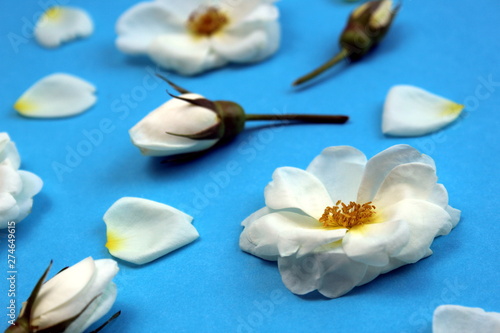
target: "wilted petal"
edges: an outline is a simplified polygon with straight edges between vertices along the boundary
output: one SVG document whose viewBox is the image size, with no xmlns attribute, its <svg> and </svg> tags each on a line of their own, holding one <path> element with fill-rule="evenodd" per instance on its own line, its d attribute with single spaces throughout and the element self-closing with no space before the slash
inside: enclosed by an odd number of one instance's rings
<svg viewBox="0 0 500 333">
<path fill-rule="evenodd" d="M 139 198 L 123 197 L 113 204 L 106 213 L 103 218 L 106 224 L 108 241 L 106 246 L 113 256 L 136 264 L 145 264 L 181 247 L 195 240 L 199 235 L 195 228 L 191 225 L 192 217 L 170 206 L 149 200 Z"/>
<path fill-rule="evenodd" d="M 276 256 L 285 256 L 296 255 L 299 257 L 314 250 L 319 246 L 340 240 L 345 235 L 346 229 L 329 230 L 321 228 L 321 224 L 315 219 L 308 216 L 291 212 L 282 211 L 265 215 L 246 227 L 241 236 L 240 241 L 240 246 L 243 250 L 265 259 Z"/>
<path fill-rule="evenodd" d="M 415 162 L 427 164 L 435 168 L 434 161 L 429 156 L 422 154 L 414 148 L 408 145 L 395 145 L 381 152 L 373 157 L 367 162 L 364 175 L 359 189 L 357 203 L 363 203 L 372 201 L 380 186 L 391 171 L 398 165 Z"/>
<path fill-rule="evenodd" d="M 197 38 L 188 34 L 182 33 L 171 33 L 160 35 L 154 39 L 149 48 L 149 55 L 153 61 L 166 69 L 174 70 L 183 75 L 194 75 L 213 68 L 219 67 L 227 63 L 227 60 L 223 59 L 220 55 L 216 54 L 210 50 L 210 41 L 205 38 Z"/>
<path fill-rule="evenodd" d="M 89 257 L 61 272 L 48 281 L 44 283 L 37 297 L 32 310 L 33 325 L 37 326 L 41 329 L 52 326 L 76 315 L 87 305 L 72 301 L 77 299 L 91 282 L 95 276 L 96 269 L 93 258 Z"/>
<path fill-rule="evenodd" d="M 306 171 L 297 168 L 289 167 L 283 167 L 275 170 L 273 174 L 273 181 L 266 186 L 265 191 L 266 205 L 272 209 L 278 209 L 297 208 L 318 220 L 322 215 L 326 207 L 334 205 L 325 187 L 318 178 Z"/>
<path fill-rule="evenodd" d="M 164 4 L 159 1 L 154 2 L 141 2 L 131 8 L 122 15 L 119 19 L 116 26 L 118 37 L 116 41 L 117 46 L 121 51 L 132 54 L 139 54 L 148 52 L 149 47 L 156 38 L 161 35 L 166 33 L 170 33 L 183 28 L 183 23 L 176 14 L 171 11 L 175 11 L 176 7 L 170 4 Z"/>
<path fill-rule="evenodd" d="M 35 27 L 34 33 L 37 41 L 44 46 L 50 48 L 59 46 L 62 42 L 66 42 L 77 38 L 89 36 L 93 31 L 93 23 L 89 15 L 84 10 L 74 7 L 56 6 L 48 9 L 40 18 Z"/>
<path fill-rule="evenodd" d="M 306 170 L 318 178 L 324 185 L 333 201 L 341 200 L 345 202 L 356 201 L 357 192 L 362 178 L 367 160 L 364 154 L 355 148 L 348 146 L 340 146 L 336 147 L 330 147 L 323 150 L 322 153 L 313 160 Z"/>
<path fill-rule="evenodd" d="M 0 134 L 0 164 L 5 164 L 9 163 L 14 169 L 19 169 L 21 160 L 18 151 L 14 142 L 12 142 L 8 133 L 2 132 Z"/>
<path fill-rule="evenodd" d="M 167 133 L 182 134 L 195 134 L 211 127 L 217 124 L 219 120 L 215 112 L 202 107 L 194 106 L 184 101 L 174 98 L 165 103 L 150 113 L 132 128 L 129 132 L 133 144 L 139 148 L 144 155 L 155 156 L 166 156 L 204 150 L 214 145 L 218 140 L 214 139 L 208 140 L 196 140 L 169 134 Z M 183 98 L 191 99 L 202 98 L 202 96 L 195 94 L 184 94 Z"/>
<path fill-rule="evenodd" d="M 433 132 L 453 122 L 460 114 L 464 106 L 451 101 L 416 87 L 404 85 L 394 86 L 389 92 L 384 107 L 382 126 L 382 131 L 386 134 L 398 136 L 419 136 Z"/>
<path fill-rule="evenodd" d="M 433 320 L 433 333 L 468 333 L 472 332 L 489 333 L 495 333 L 500 332 L 500 313 L 494 312 L 487 312 L 480 308 L 473 308 L 456 305 L 441 305 L 435 309 Z"/>
<path fill-rule="evenodd" d="M 57 117 L 65 117 L 79 114 L 94 105 L 97 99 L 94 94 L 96 90 L 93 85 L 75 76 L 62 73 L 57 73 L 45 77 L 38 81 L 25 92 L 15 103 L 14 108 L 21 114 L 28 117 L 50 118 Z"/>
</svg>

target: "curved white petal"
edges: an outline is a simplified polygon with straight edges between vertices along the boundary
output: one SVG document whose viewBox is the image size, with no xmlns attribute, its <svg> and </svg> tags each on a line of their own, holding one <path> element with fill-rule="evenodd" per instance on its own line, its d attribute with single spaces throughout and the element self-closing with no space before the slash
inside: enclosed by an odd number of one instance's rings
<svg viewBox="0 0 500 333">
<path fill-rule="evenodd" d="M 276 52 L 280 43 L 280 25 L 276 22 L 270 22 L 264 26 L 250 30 L 245 28 L 232 29 L 220 34 L 214 35 L 211 40 L 211 44 L 215 52 L 229 61 L 240 63 L 256 62 L 265 59 Z"/>
<path fill-rule="evenodd" d="M 309 172 L 297 168 L 289 167 L 283 167 L 275 170 L 273 174 L 273 180 L 265 187 L 265 193 L 266 205 L 272 209 L 283 209 L 292 208 L 299 209 L 317 220 L 319 220 L 324 212 L 325 208 L 334 204 L 327 191 L 321 181 Z"/>
<path fill-rule="evenodd" d="M 15 143 L 11 141 L 10 136 L 5 132 L 0 132 L 0 164 L 5 164 L 9 163 L 14 169 L 19 169 L 21 160 L 20 161 L 20 156 L 16 147 Z"/>
<path fill-rule="evenodd" d="M 406 199 L 415 199 L 429 201 L 435 198 L 435 194 L 437 178 L 435 169 L 426 164 L 420 163 L 407 163 L 395 167 L 387 176 L 373 199 L 374 205 L 382 209 L 400 201 Z"/>
<path fill-rule="evenodd" d="M 196 140 L 168 134 L 166 133 L 183 134 L 195 134 L 213 126 L 219 122 L 218 116 L 214 112 L 202 107 L 194 106 L 184 101 L 174 98 L 165 103 L 150 113 L 132 128 L 129 132 L 133 144 L 139 148 L 144 155 L 157 156 L 166 156 L 204 150 L 214 145 L 218 140 L 214 139 L 208 140 Z M 191 99 L 202 98 L 202 96 L 195 94 L 186 94 L 181 97 Z"/>
<path fill-rule="evenodd" d="M 419 136 L 433 132 L 449 124 L 458 118 L 464 106 L 451 101 L 414 86 L 403 85 L 393 86 L 389 92 L 385 102 L 383 115 L 382 128 L 383 133 L 398 136 Z"/>
<path fill-rule="evenodd" d="M 36 175 L 30 172 L 21 170 L 17 172 L 21 178 L 23 184 L 22 186 L 22 190 L 15 198 L 19 207 L 19 213 L 15 220 L 17 222 L 19 222 L 25 218 L 31 211 L 32 206 L 33 202 L 33 197 L 40 192 L 43 185 L 43 181 Z"/>
<path fill-rule="evenodd" d="M 413 263 L 427 256 L 430 247 L 435 237 L 449 233 L 453 226 L 451 217 L 443 208 L 428 202 L 422 200 L 406 199 L 399 202 L 385 209 L 383 213 L 390 218 L 403 221 L 409 228 L 410 237 L 403 248 L 394 257 L 399 260 L 408 263 Z"/>
<path fill-rule="evenodd" d="M 46 47 L 51 48 L 59 46 L 62 43 L 81 37 L 88 37 L 93 31 L 93 23 L 88 13 L 81 9 L 73 7 L 61 6 L 56 6 L 48 9 L 40 18 L 35 27 L 34 32 L 35 37 L 38 43 Z"/>
<path fill-rule="evenodd" d="M 262 0 L 230 0 L 228 1 L 221 1 L 221 8 L 230 18 L 230 24 L 229 29 L 249 23 L 261 23 L 275 21 L 279 18 L 279 12 L 277 7 L 272 4 L 276 1 Z"/>
<path fill-rule="evenodd" d="M 92 303 L 65 331 L 65 333 L 75 333 L 84 332 L 87 328 L 106 314 L 110 310 L 116 299 L 117 293 L 117 288 L 115 283 L 111 282 L 107 286 L 102 292 L 100 296 L 92 302 Z"/>
<path fill-rule="evenodd" d="M 48 281 L 44 283 L 34 303 L 32 313 L 32 324 L 42 329 L 52 326 L 76 315 L 84 308 L 86 304 L 73 303 L 72 301 L 78 298 L 95 277 L 96 269 L 94 261 L 91 257 L 87 258 L 61 272 Z"/>
<path fill-rule="evenodd" d="M 0 165 L 0 193 L 8 193 L 14 196 L 18 195 L 22 190 L 23 183 L 21 177 L 16 169 L 14 169 L 11 165 L 7 164 L 2 164 L 4 165 Z"/>
<path fill-rule="evenodd" d="M 28 117 L 50 118 L 57 117 L 65 117 L 79 114 L 94 105 L 97 99 L 95 95 L 96 88 L 91 84 L 75 76 L 62 73 L 56 73 L 45 77 L 38 81 L 25 92 L 15 103 L 14 108 L 22 115 Z"/>
<path fill-rule="evenodd" d="M 154 39 L 149 48 L 148 53 L 152 60 L 166 69 L 173 70 L 182 75 L 193 75 L 215 68 L 222 66 L 228 62 L 210 49 L 210 41 L 206 38 L 198 38 L 186 33 L 169 33 L 160 35 Z"/>
<path fill-rule="evenodd" d="M 170 206 L 149 200 L 138 198 L 125 197 L 120 199 L 111 206 L 105 214 L 103 219 L 106 224 L 108 241 L 106 246 L 113 256 L 136 264 L 144 264 L 154 260 L 191 242 L 200 236 L 191 223 L 192 217 Z"/>
<path fill-rule="evenodd" d="M 84 332 L 85 329 L 100 318 L 109 311 L 116 298 L 117 292 L 116 285 L 111 281 L 119 271 L 117 263 L 111 259 L 103 259 L 95 261 L 96 272 L 94 277 L 80 297 L 74 301 L 88 307 L 85 310 L 64 332 Z"/>
<path fill-rule="evenodd" d="M 327 297 L 333 298 L 341 296 L 348 292 L 360 282 L 364 276 L 367 269 L 367 265 L 349 259 L 339 248 L 325 252 L 313 253 L 299 258 L 292 256 L 278 258 L 278 265 L 283 282 L 293 293 L 301 295 L 308 293 L 317 289 L 320 293 Z"/>
<path fill-rule="evenodd" d="M 341 200 L 347 203 L 351 201 L 356 201 L 357 192 L 362 178 L 367 160 L 364 154 L 355 148 L 348 146 L 339 146 L 337 147 L 330 147 L 323 150 L 321 154 L 312 161 L 306 170 L 318 178 L 324 185 L 333 201 Z"/>
<path fill-rule="evenodd" d="M 321 224 L 315 219 L 308 216 L 291 212 L 282 211 L 265 215 L 256 220 L 246 227 L 240 238 L 240 246 L 243 250 L 252 254 L 266 259 L 278 256 L 285 256 L 296 255 L 299 257 L 308 253 L 320 246 L 340 240 L 345 235 L 346 229 L 329 230 L 322 228 Z"/>
<path fill-rule="evenodd" d="M 161 3 L 164 5 L 169 6 L 171 11 L 181 20 L 186 21 L 192 13 L 202 6 L 210 5 L 214 1 L 210 0 L 187 0 L 189 1 L 183 0 L 157 0 L 155 1 Z"/>
<path fill-rule="evenodd" d="M 461 211 L 450 206 L 447 206 L 445 209 L 448 214 L 450 215 L 451 219 L 452 228 L 453 228 L 457 225 L 461 215 Z"/>
<path fill-rule="evenodd" d="M 400 252 L 403 247 L 407 244 L 411 236 L 410 230 L 404 220 L 391 219 L 380 223 L 367 224 L 352 228 L 347 233 L 342 242 L 342 246 L 347 256 L 356 261 L 372 266 L 386 266 L 389 262 L 391 256 Z"/>
<path fill-rule="evenodd" d="M 116 43 L 117 47 L 123 52 L 133 54 L 144 54 L 148 52 L 150 46 L 157 37 L 163 34 L 174 32 L 180 32 L 183 27 L 184 22 L 180 20 L 178 16 L 172 11 L 175 11 L 175 6 L 164 4 L 159 1 L 153 2 L 143 2 L 139 3 L 128 10 L 119 18 L 116 25 L 116 29 L 118 36 Z"/>
<path fill-rule="evenodd" d="M 7 193 L 0 193 L 0 229 L 8 228 L 8 223 L 14 220 L 19 214 L 19 207 L 17 206 L 15 198 L 11 194 Z"/>
<path fill-rule="evenodd" d="M 494 312 L 487 312 L 480 308 L 473 308 L 456 305 L 441 305 L 436 308 L 433 317 L 433 333 L 468 333 L 472 332 L 489 333 L 495 333 L 500 332 L 500 313 Z"/>
<path fill-rule="evenodd" d="M 422 154 L 414 148 L 408 145 L 395 145 L 381 152 L 373 157 L 367 162 L 364 175 L 359 189 L 357 203 L 363 203 L 372 201 L 380 186 L 390 172 L 398 165 L 415 162 L 427 164 L 435 168 L 434 161 L 429 156 Z"/>
</svg>

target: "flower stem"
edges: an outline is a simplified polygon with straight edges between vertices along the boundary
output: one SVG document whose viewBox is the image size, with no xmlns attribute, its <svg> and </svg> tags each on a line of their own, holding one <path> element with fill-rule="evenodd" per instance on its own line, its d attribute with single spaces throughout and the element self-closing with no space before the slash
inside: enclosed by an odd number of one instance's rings
<svg viewBox="0 0 500 333">
<path fill-rule="evenodd" d="M 246 114 L 246 121 L 272 120 L 285 121 L 292 121 L 310 123 L 322 123 L 339 124 L 343 124 L 348 121 L 349 117 L 344 115 L 316 115 L 294 114 L 278 114 L 274 115 L 266 114 Z"/>
<path fill-rule="evenodd" d="M 294 87 L 301 84 L 313 78 L 314 78 L 325 71 L 338 63 L 349 55 L 349 51 L 343 48 L 339 53 L 327 62 L 315 70 L 306 75 L 301 77 L 295 81 L 293 83 Z"/>
</svg>

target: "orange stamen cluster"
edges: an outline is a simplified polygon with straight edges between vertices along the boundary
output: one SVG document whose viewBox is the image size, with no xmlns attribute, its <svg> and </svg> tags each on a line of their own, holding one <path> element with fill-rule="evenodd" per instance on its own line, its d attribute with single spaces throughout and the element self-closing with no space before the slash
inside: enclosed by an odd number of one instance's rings
<svg viewBox="0 0 500 333">
<path fill-rule="evenodd" d="M 326 207 L 326 208 L 322 216 L 319 220 L 325 228 L 347 228 L 349 229 L 355 226 L 369 223 L 375 213 L 376 207 L 370 202 L 359 204 L 351 201 L 348 205 L 339 200 L 334 207 Z"/>
<path fill-rule="evenodd" d="M 228 17 L 218 9 L 215 7 L 207 7 L 206 9 L 192 13 L 188 20 L 187 25 L 188 30 L 192 33 L 197 36 L 201 36 L 205 37 L 210 36 L 220 31 L 223 27 L 229 23 Z"/>
</svg>

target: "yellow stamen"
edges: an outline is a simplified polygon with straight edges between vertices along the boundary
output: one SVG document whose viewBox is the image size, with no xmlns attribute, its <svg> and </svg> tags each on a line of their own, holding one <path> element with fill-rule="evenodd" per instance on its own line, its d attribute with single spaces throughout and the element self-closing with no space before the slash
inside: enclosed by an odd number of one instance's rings
<svg viewBox="0 0 500 333">
<path fill-rule="evenodd" d="M 122 246 L 124 241 L 124 239 L 117 236 L 114 232 L 108 231 L 107 232 L 107 242 L 105 246 L 111 251 L 119 250 Z"/>
<path fill-rule="evenodd" d="M 334 207 L 326 207 L 326 208 L 322 216 L 319 220 L 325 228 L 345 228 L 349 229 L 354 227 L 372 222 L 375 214 L 376 207 L 370 202 L 359 204 L 351 201 L 348 205 L 339 200 Z"/>
<path fill-rule="evenodd" d="M 188 20 L 187 25 L 188 30 L 195 36 L 203 37 L 207 37 L 212 35 L 220 31 L 225 26 L 229 23 L 229 19 L 225 14 L 215 7 L 210 6 L 202 10 L 196 11 L 192 13 Z"/>
</svg>

